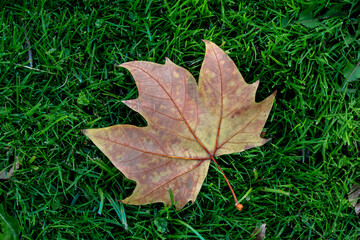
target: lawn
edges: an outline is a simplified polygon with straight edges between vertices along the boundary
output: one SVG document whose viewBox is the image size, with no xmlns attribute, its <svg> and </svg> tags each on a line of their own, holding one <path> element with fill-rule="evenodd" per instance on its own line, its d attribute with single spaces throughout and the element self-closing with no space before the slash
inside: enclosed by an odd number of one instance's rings
<svg viewBox="0 0 360 240">
<path fill-rule="evenodd" d="M 359 218 L 348 200 L 348 194 L 354 185 L 360 182 L 360 103 L 359 99 L 360 81 L 360 6 L 354 1 L 298 1 L 284 0 L 254 1 L 170 0 L 74 1 L 61 0 L 55 1 L 36 0 L 10 1 L 2 0 L 0 6 L 0 169 L 9 170 L 16 160 L 20 165 L 11 178 L 0 181 L 0 205 L 7 214 L 17 219 L 20 226 L 20 239 L 249 239 L 255 228 L 265 223 L 267 239 L 358 239 L 360 231 Z M 217 161 L 225 172 L 244 208 L 241 212 L 235 209 L 231 193 L 224 179 L 213 162 L 196 201 L 179 211 L 159 203 L 142 206 L 125 205 L 118 201 L 130 195 L 136 184 L 125 178 L 102 152 L 82 133 L 80 129 L 105 127 L 117 124 L 147 125 L 142 116 L 127 107 L 120 101 L 136 98 L 138 93 L 135 82 L 127 69 L 114 67 L 121 63 L 137 60 L 149 61 L 163 64 L 166 57 L 190 71 L 197 80 L 204 56 L 205 46 L 201 39 L 211 40 L 225 50 L 235 63 L 248 83 L 261 79 L 255 100 L 260 101 L 277 89 L 277 96 L 264 130 L 271 141 L 263 146 L 237 153 L 218 157 Z"/>
</svg>

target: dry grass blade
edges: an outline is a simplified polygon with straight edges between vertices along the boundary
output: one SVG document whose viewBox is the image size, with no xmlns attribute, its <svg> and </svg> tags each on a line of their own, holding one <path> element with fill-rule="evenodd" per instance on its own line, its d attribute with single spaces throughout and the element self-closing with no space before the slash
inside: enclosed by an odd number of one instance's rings
<svg viewBox="0 0 360 240">
<path fill-rule="evenodd" d="M 29 67 L 32 68 L 34 66 L 33 61 L 32 53 L 31 48 L 31 44 L 29 38 L 27 34 L 27 31 L 24 24 L 23 25 L 24 33 L 26 40 L 26 46 L 28 49 L 28 57 Z"/>
</svg>

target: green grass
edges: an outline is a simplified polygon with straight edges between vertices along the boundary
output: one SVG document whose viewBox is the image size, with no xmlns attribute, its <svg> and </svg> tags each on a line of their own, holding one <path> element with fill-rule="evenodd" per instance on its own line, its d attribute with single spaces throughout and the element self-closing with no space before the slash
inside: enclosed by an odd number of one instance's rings
<svg viewBox="0 0 360 240">
<path fill-rule="evenodd" d="M 356 239 L 360 231 L 359 220 L 346 197 L 353 183 L 360 182 L 359 128 L 360 124 L 359 77 L 348 77 L 360 61 L 359 5 L 354 1 L 317 1 L 313 7 L 308 1 L 241 1 L 182 0 L 178 1 L 90 1 L 44 1 L 0 1 L 0 170 L 9 168 L 15 160 L 20 161 L 20 167 L 9 180 L 0 180 L 0 203 L 9 215 L 17 218 L 21 227 L 21 239 L 159 239 L 248 239 L 255 228 L 266 222 L 268 239 Z M 146 124 L 140 116 L 123 105 L 120 100 L 137 98 L 137 87 L 126 69 L 113 68 L 115 64 L 136 60 L 143 60 L 164 63 L 165 57 L 186 68 L 197 78 L 204 55 L 204 45 L 200 39 L 211 40 L 228 52 L 248 82 L 261 80 L 256 99 L 260 101 L 272 92 L 278 90 L 276 101 L 266 125 L 266 136 L 273 140 L 261 147 L 228 156 L 219 157 L 218 161 L 230 180 L 239 199 L 252 189 L 243 200 L 244 210 L 240 213 L 234 208 L 231 194 L 224 179 L 213 164 L 196 202 L 177 212 L 160 204 L 141 206 L 122 205 L 118 200 L 130 195 L 136 184 L 125 178 L 80 130 L 127 123 L 142 126 Z M 30 69 L 24 28 L 30 41 L 34 65 Z"/>
</svg>

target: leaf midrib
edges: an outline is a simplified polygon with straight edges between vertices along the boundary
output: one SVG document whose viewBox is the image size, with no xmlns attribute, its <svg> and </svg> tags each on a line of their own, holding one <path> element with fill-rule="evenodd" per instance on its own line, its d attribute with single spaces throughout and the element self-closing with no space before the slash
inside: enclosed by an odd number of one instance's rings
<svg viewBox="0 0 360 240">
<path fill-rule="evenodd" d="M 137 66 L 131 65 L 131 66 L 140 70 L 145 73 L 157 83 L 163 90 L 168 96 L 171 101 L 176 108 L 182 119 L 185 123 L 187 127 L 195 139 L 199 144 L 207 153 L 209 156 L 209 158 L 203 160 L 206 160 L 214 156 L 210 152 L 204 145 L 196 135 L 194 131 L 193 131 L 185 118 L 177 105 L 171 96 L 165 88 L 159 83 L 155 77 L 154 77 L 148 72 L 141 68 Z M 184 159 L 186 158 L 181 157 L 177 157 L 179 158 Z M 193 160 L 195 160 L 194 158 Z"/>
</svg>

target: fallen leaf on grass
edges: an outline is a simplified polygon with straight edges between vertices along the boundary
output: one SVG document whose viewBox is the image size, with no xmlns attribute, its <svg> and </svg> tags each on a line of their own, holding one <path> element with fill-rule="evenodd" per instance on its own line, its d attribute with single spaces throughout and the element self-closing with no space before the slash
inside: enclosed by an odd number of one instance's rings
<svg viewBox="0 0 360 240">
<path fill-rule="evenodd" d="M 261 240 L 265 238 L 266 236 L 265 237 L 266 231 L 266 225 L 265 223 L 261 225 L 260 228 L 255 228 L 255 229 L 251 235 L 251 237 L 256 236 L 255 240 L 256 239 L 257 240 Z"/>
<path fill-rule="evenodd" d="M 0 180 L 3 179 L 1 180 L 5 179 L 8 179 L 12 177 L 14 170 L 18 169 L 19 167 L 19 163 L 17 160 L 16 163 L 11 167 L 9 171 L 4 170 L 0 172 Z"/>
<path fill-rule="evenodd" d="M 123 101 L 127 106 L 141 114 L 149 125 L 145 127 L 140 127 L 129 125 L 119 125 L 98 129 L 87 129 L 83 131 L 126 177 L 137 182 L 136 187 L 132 195 L 121 201 L 126 204 L 141 205 L 159 202 L 164 202 L 167 206 L 171 205 L 170 188 L 178 211 L 189 201 L 194 202 L 199 192 L 208 171 L 210 161 L 214 162 L 222 172 L 215 159 L 217 156 L 239 152 L 265 144 L 269 140 L 259 137 L 274 102 L 275 92 L 260 103 L 255 103 L 255 94 L 260 81 L 250 84 L 246 83 L 234 63 L 227 54 L 212 42 L 204 41 L 206 45 L 205 57 L 200 73 L 198 85 L 193 76 L 185 69 L 176 65 L 167 58 L 164 65 L 141 61 L 128 62 L 120 65 L 131 72 L 137 84 L 139 95 L 138 99 Z M 242 205 L 237 202 L 237 198 L 225 175 L 223 175 L 233 195 L 236 207 L 241 211 Z"/>
<path fill-rule="evenodd" d="M 353 208 L 354 208 L 356 215 L 359 215 L 360 211 L 360 201 L 357 200 L 360 199 L 360 186 L 358 186 L 354 185 L 352 189 L 349 193 L 348 196 L 348 200 Z"/>
</svg>

